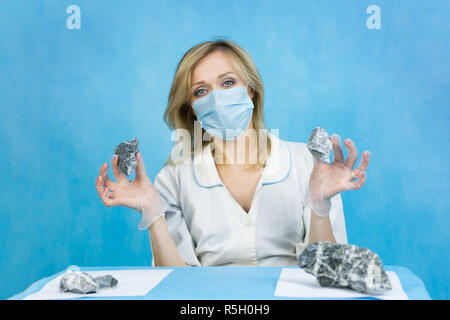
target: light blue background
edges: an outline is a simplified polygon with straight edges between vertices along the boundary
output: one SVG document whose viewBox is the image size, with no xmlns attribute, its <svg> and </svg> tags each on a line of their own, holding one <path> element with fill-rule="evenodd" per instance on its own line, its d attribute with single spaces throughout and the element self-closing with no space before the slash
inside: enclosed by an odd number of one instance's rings
<svg viewBox="0 0 450 320">
<path fill-rule="evenodd" d="M 305 142 L 316 125 L 354 140 L 360 153 L 369 149 L 372 154 L 366 185 L 362 189 L 342 193 L 349 242 L 378 252 L 385 265 L 406 266 L 423 280 L 433 299 L 449 299 L 449 254 L 449 145 L 448 138 L 450 61 L 449 57 L 450 1 L 198 1 L 32 1 L 0 0 L 0 209 L 0 298 L 7 298 L 24 290 L 35 281 L 58 272 L 72 264 L 83 266 L 141 266 L 150 264 L 151 257 L 148 232 L 136 229 L 141 216 L 136 211 L 123 207 L 106 208 L 98 197 L 94 184 L 100 165 L 110 160 L 114 145 L 137 136 L 149 176 L 153 180 L 171 150 L 170 132 L 162 120 L 176 65 L 184 53 L 195 44 L 221 36 L 234 40 L 246 49 L 255 60 L 264 82 L 266 119 L 270 128 L 279 128 L 282 139 Z M 375 3 L 381 7 L 381 30 L 368 30 L 366 7 Z M 66 7 L 76 3 L 81 9 L 81 30 L 68 30 Z"/>
</svg>

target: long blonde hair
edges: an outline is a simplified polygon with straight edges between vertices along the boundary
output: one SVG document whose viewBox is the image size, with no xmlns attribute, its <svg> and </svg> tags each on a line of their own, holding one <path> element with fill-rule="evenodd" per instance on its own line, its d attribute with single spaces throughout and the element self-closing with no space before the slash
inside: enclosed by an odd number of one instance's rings
<svg viewBox="0 0 450 320">
<path fill-rule="evenodd" d="M 226 39 L 220 39 L 212 41 L 207 41 L 197 44 L 186 52 L 178 64 L 170 90 L 167 107 L 164 113 L 163 119 L 171 130 L 178 129 L 186 129 L 194 138 L 194 121 L 197 120 L 190 106 L 190 89 L 192 73 L 197 63 L 204 57 L 217 50 L 223 51 L 228 57 L 239 76 L 245 81 L 254 94 L 252 100 L 254 107 L 252 117 L 252 124 L 254 129 L 259 133 L 259 129 L 266 129 L 264 118 L 263 106 L 264 92 L 262 80 L 253 60 L 247 52 L 235 43 Z M 261 148 L 259 141 L 259 134 L 257 134 L 257 140 L 259 157 L 255 166 L 260 167 L 264 166 L 270 153 L 271 145 L 270 139 L 266 131 L 261 131 L 266 133 L 267 146 Z M 171 157 L 169 156 L 164 165 L 173 164 Z M 202 141 L 202 149 L 211 142 L 212 141 Z M 194 144 L 191 142 L 191 156 L 194 151 Z M 202 127 L 202 138 L 206 131 Z"/>
</svg>

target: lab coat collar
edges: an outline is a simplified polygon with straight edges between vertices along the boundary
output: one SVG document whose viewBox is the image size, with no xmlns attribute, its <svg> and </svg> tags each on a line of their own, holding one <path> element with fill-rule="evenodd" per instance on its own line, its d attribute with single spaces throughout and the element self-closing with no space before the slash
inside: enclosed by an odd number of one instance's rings
<svg viewBox="0 0 450 320">
<path fill-rule="evenodd" d="M 269 133 L 271 140 L 271 152 L 268 159 L 261 178 L 262 185 L 274 184 L 281 182 L 287 178 L 290 172 L 292 164 L 292 155 L 288 143 L 278 138 L 271 133 Z M 224 186 L 218 174 L 211 151 L 211 144 L 209 144 L 202 149 L 193 154 L 192 168 L 195 181 L 200 186 L 206 188 L 212 188 L 218 186 Z"/>
<path fill-rule="evenodd" d="M 271 151 L 265 167 L 262 178 L 262 183 L 263 185 L 279 183 L 286 179 L 288 177 L 291 170 L 292 162 L 292 157 L 291 152 L 289 146 L 287 142 L 280 139 L 273 134 L 269 133 L 271 140 Z"/>
<path fill-rule="evenodd" d="M 194 153 L 192 164 L 193 174 L 195 180 L 198 185 L 205 188 L 210 188 L 218 186 L 224 186 L 218 174 L 211 151 L 211 142 L 201 150 Z"/>
</svg>

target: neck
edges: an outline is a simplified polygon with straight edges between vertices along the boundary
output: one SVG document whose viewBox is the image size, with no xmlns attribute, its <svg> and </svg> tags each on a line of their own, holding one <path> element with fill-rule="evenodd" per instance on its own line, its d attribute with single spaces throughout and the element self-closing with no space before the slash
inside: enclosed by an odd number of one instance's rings
<svg viewBox="0 0 450 320">
<path fill-rule="evenodd" d="M 222 165 L 226 166 L 231 165 L 238 165 L 246 167 L 253 167 L 257 163 L 258 149 L 258 142 L 255 130 L 248 130 L 237 139 L 231 141 L 216 139 L 214 137 L 212 141 L 213 145 L 213 154 L 216 165 Z"/>
</svg>

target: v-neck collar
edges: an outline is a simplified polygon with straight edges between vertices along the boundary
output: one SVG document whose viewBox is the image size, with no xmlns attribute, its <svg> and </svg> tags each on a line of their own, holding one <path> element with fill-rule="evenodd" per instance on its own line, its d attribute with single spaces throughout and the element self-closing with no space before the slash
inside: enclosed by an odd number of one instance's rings
<svg viewBox="0 0 450 320">
<path fill-rule="evenodd" d="M 292 155 L 288 143 L 269 133 L 271 141 L 271 151 L 261 177 L 259 184 L 264 185 L 276 184 L 283 181 L 288 177 L 292 164 Z M 194 179 L 198 185 L 204 188 L 211 188 L 224 185 L 219 176 L 211 151 L 211 143 L 210 143 L 201 150 L 197 151 L 193 156 L 192 167 Z"/>
</svg>

